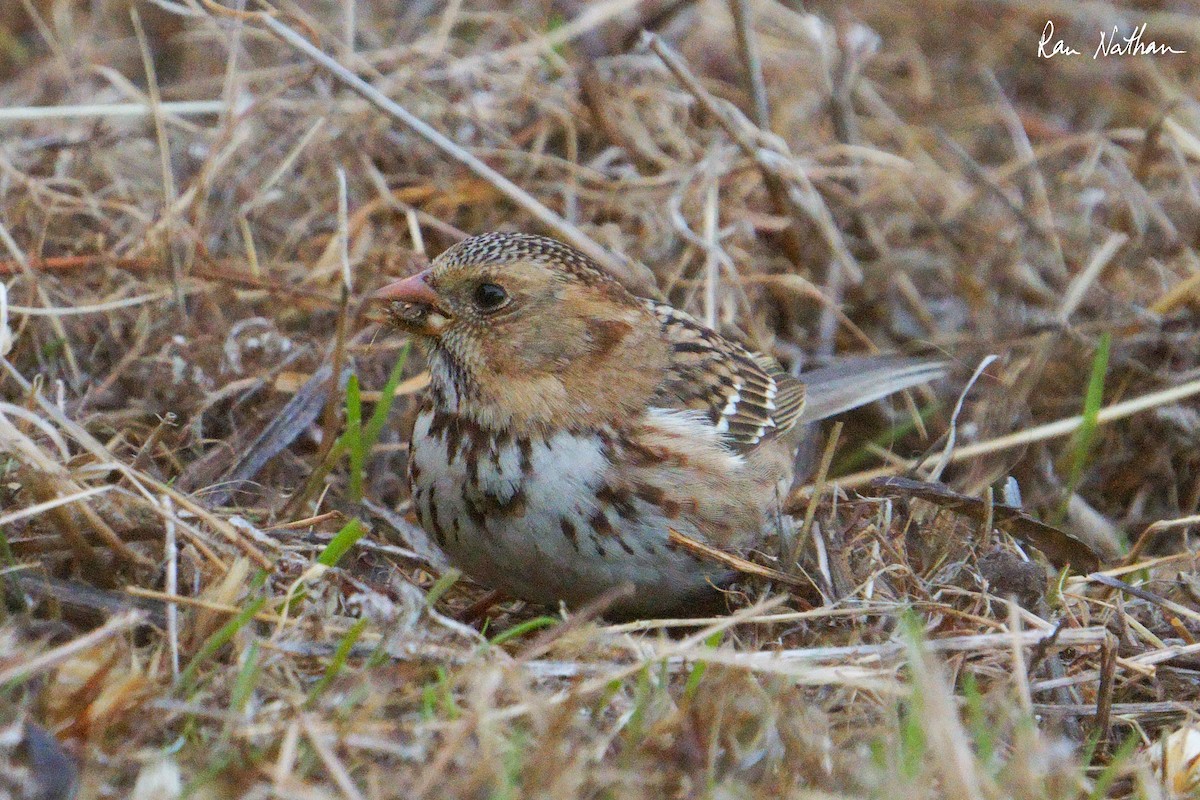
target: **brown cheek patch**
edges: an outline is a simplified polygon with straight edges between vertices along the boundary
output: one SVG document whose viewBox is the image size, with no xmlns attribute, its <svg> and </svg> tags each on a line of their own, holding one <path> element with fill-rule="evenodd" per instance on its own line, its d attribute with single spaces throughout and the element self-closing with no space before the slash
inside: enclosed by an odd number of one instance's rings
<svg viewBox="0 0 1200 800">
<path fill-rule="evenodd" d="M 595 355 L 605 355 L 621 343 L 632 330 L 632 326 L 627 323 L 615 320 L 604 320 L 594 319 L 587 322 L 587 330 L 591 345 L 590 351 Z"/>
</svg>

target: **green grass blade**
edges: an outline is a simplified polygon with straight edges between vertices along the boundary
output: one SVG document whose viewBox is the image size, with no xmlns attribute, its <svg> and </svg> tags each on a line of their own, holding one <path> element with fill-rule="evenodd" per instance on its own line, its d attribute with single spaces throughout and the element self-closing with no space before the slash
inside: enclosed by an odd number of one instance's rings
<svg viewBox="0 0 1200 800">
<path fill-rule="evenodd" d="M 242 713 L 255 689 L 261 676 L 259 653 L 259 641 L 253 641 L 248 648 L 241 667 L 235 680 L 231 693 L 230 706 L 231 710 L 237 713 Z"/>
<path fill-rule="evenodd" d="M 306 701 L 306 707 L 311 708 L 315 702 L 343 669 L 355 644 L 361 636 L 368 622 L 367 618 L 359 618 L 340 641 L 324 674 L 314 686 L 310 692 Z"/>
<path fill-rule="evenodd" d="M 325 463 L 332 465 L 337 463 L 343 453 L 347 453 L 349 458 L 349 497 L 352 502 L 361 502 L 364 495 L 364 482 L 367 459 L 382 431 L 394 402 L 396 389 L 399 385 L 411 346 L 406 344 L 392 369 L 381 393 L 381 398 L 364 426 L 362 415 L 362 399 L 361 386 L 357 376 L 352 374 L 347 381 L 346 392 L 346 427 Z"/>
<path fill-rule="evenodd" d="M 15 566 L 16 562 L 6 535 L 3 530 L 0 530 L 0 562 L 5 566 Z"/>
<path fill-rule="evenodd" d="M 490 640 L 490 644 L 499 645 L 524 635 L 531 631 L 552 626 L 561 621 L 557 618 L 548 616 L 540 616 L 522 622 L 507 629 L 498 634 Z"/>
<path fill-rule="evenodd" d="M 1082 423 L 1074 439 L 1069 480 L 1069 487 L 1073 493 L 1081 481 L 1089 459 L 1099 424 L 1098 416 L 1102 406 L 1104 386 L 1108 366 L 1111 343 L 1111 333 L 1105 332 L 1101 336 L 1093 361 L 1084 406 Z"/>
<path fill-rule="evenodd" d="M 983 697 L 973 673 L 968 673 L 965 677 L 962 689 L 962 696 L 964 700 L 967 729 L 972 738 L 979 761 L 989 770 L 995 768 L 996 740 L 995 732 L 985 710 Z"/>
<path fill-rule="evenodd" d="M 435 690 L 436 694 L 437 708 L 447 719 L 454 720 L 459 718 L 462 712 L 454 696 L 453 683 L 448 672 L 445 667 L 439 666 L 436 670 L 437 679 Z"/>
<path fill-rule="evenodd" d="M 361 391 L 357 375 L 351 374 L 348 380 L 346 390 L 346 428 L 342 438 L 348 450 L 350 463 L 349 488 L 350 499 L 354 502 L 361 502 L 363 495 L 363 483 L 367 452 L 363 441 Z"/>
<path fill-rule="evenodd" d="M 699 660 L 691 667 L 684 689 L 683 696 L 689 700 L 694 698 L 703 677 L 708 667 L 708 661 Z M 720 644 L 724 635 L 724 631 L 717 631 L 705 640 L 704 644 L 709 649 L 715 650 Z"/>
<path fill-rule="evenodd" d="M 433 607 L 438 601 L 462 576 L 461 571 L 452 568 L 438 578 L 426 593 L 426 606 Z"/>
<path fill-rule="evenodd" d="M 180 675 L 178 684 L 187 694 L 193 687 L 199 668 L 221 648 L 231 640 L 265 605 L 266 598 L 259 597 L 246 605 L 242 610 L 208 638 L 201 646 Z"/>
<path fill-rule="evenodd" d="M 1109 790 L 1121 775 L 1123 771 L 1127 770 L 1139 744 L 1139 736 L 1131 735 L 1122 742 L 1108 763 L 1095 778 L 1092 791 L 1088 796 L 1090 800 L 1100 800 L 1109 796 Z"/>
<path fill-rule="evenodd" d="M 402 375 L 411 347 L 411 343 L 407 343 L 401 351 L 381 392 L 381 399 L 376 405 L 370 418 L 363 429 L 362 438 L 363 449 L 368 453 L 373 448 L 379 437 L 386 422 L 395 399 L 395 392 L 400 382 Z"/>
<path fill-rule="evenodd" d="M 317 562 L 329 567 L 335 566 L 350 548 L 366 533 L 366 529 L 358 519 L 352 519 L 338 531 L 317 557 Z"/>
</svg>

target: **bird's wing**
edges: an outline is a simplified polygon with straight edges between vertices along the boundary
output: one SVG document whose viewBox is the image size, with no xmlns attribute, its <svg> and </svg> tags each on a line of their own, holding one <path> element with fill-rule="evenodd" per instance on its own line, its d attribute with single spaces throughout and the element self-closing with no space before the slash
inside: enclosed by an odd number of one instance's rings
<svg viewBox="0 0 1200 800">
<path fill-rule="evenodd" d="M 655 401 L 663 406 L 699 411 L 707 415 L 720 435 L 736 450 L 746 451 L 793 428 L 805 406 L 805 387 L 768 356 L 752 352 L 720 335 L 689 315 L 665 304 L 646 301 L 662 325 L 663 334 L 671 345 L 671 360 L 666 378 Z"/>
</svg>

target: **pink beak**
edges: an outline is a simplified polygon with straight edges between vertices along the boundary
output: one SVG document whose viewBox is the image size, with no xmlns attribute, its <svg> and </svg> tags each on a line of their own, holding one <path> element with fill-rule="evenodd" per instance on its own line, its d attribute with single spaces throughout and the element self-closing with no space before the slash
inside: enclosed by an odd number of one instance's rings
<svg viewBox="0 0 1200 800">
<path fill-rule="evenodd" d="M 409 277 L 389 284 L 376 291 L 372 298 L 376 300 L 392 302 L 397 301 L 415 305 L 422 305 L 437 309 L 440 298 L 426 281 L 431 271 L 427 270 Z"/>
</svg>

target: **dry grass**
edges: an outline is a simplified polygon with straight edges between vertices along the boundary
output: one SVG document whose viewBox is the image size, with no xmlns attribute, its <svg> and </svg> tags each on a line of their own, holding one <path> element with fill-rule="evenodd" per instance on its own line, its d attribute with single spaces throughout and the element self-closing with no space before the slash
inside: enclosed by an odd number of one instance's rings
<svg viewBox="0 0 1200 800">
<path fill-rule="evenodd" d="M 474 2 L 281 3 L 271 20 L 196 2 L 25 0 L 0 7 L 0 544 L 6 593 L 0 630 L 0 796 L 29 797 L 35 781 L 78 769 L 79 797 L 822 797 L 1164 797 L 1188 777 L 1158 781 L 1139 749 L 1193 718 L 1200 695 L 1200 594 L 1191 529 L 1200 510 L 1200 345 L 1195 327 L 1200 268 L 1200 108 L 1195 104 L 1200 28 L 1172 4 L 932 3 L 809 3 L 812 17 L 767 1 L 744 3 L 754 33 L 739 37 L 729 3 L 517 0 L 496 11 Z M 552 233 L 590 250 L 632 285 L 657 292 L 797 365 L 809 353 L 940 350 L 961 365 L 937 390 L 847 416 L 826 475 L 822 433 L 799 455 L 814 483 L 792 498 L 809 532 L 799 566 L 767 559 L 774 569 L 810 575 L 819 591 L 802 597 L 749 579 L 728 618 L 619 624 L 483 599 L 486 589 L 458 580 L 407 514 L 404 426 L 423 381 L 418 354 L 406 363 L 387 424 L 372 447 L 337 437 L 356 419 L 345 376 L 357 376 L 366 421 L 406 343 L 370 320 L 362 298 L 466 234 L 500 228 Z M 1098 31 L 1139 22 L 1187 55 L 1091 59 Z M 1101 553 L 1104 571 L 1087 576 L 1045 565 L 1036 537 L 1066 533 Z M 936 473 L 961 496 L 922 496 L 867 483 L 931 449 L 919 477 Z M 1048 17 L 1085 55 L 1038 61 L 1036 43 Z M 308 40 L 366 82 L 356 90 L 303 51 Z M 1010 475 L 1021 488 L 1024 514 L 996 505 Z M 957 396 L 986 354 L 996 354 L 960 404 Z"/>
</svg>

